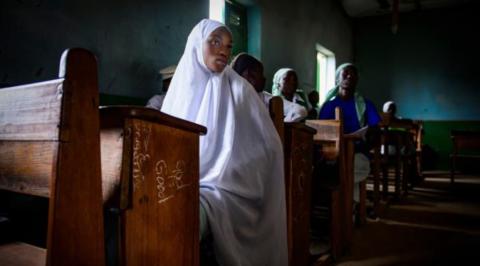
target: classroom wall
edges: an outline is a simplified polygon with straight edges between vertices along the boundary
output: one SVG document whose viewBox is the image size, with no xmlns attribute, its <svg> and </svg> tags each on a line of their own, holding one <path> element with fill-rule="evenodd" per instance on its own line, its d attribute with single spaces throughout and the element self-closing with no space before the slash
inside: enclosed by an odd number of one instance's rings
<svg viewBox="0 0 480 266">
<path fill-rule="evenodd" d="M 480 108 L 477 108 L 480 92 L 478 85 L 480 52 L 480 40 L 472 37 L 478 30 L 476 26 L 478 19 L 476 13 L 477 8 L 468 5 L 460 8 L 435 9 L 409 13 L 401 13 L 399 19 L 399 26 L 397 34 L 392 34 L 390 28 L 392 19 L 388 16 L 363 18 L 356 20 L 355 39 L 355 59 L 358 63 L 361 73 L 359 88 L 375 102 L 379 108 L 385 101 L 392 99 L 397 102 L 399 115 L 408 118 L 428 120 L 474 120 L 480 118 Z"/>
<path fill-rule="evenodd" d="M 282 0 L 262 0 L 259 4 L 262 14 L 261 59 L 265 66 L 265 72 L 267 80 L 267 90 L 271 90 L 273 75 L 279 68 L 286 67 L 294 68 L 297 72 L 300 85 L 308 91 L 316 86 L 316 42 L 335 53 L 337 65 L 353 59 L 353 37 L 351 20 L 347 16 L 342 7 L 340 1 L 332 0 L 321 1 L 315 0 L 294 1 Z"/>
<path fill-rule="evenodd" d="M 183 51 L 189 33 L 193 27 L 201 18 L 208 17 L 208 0 L 173 0 L 151 1 L 116 0 L 71 0 L 67 1 L 55 0 L 33 0 L 25 1 L 1 0 L 0 6 L 0 82 L 4 85 L 14 85 L 52 79 L 58 76 L 58 67 L 60 56 L 63 50 L 70 47 L 82 47 L 90 50 L 96 54 L 99 64 L 99 86 L 103 96 L 103 103 L 108 103 L 137 98 L 139 103 L 159 91 L 161 87 L 161 76 L 157 74 L 159 69 L 177 63 Z"/>
<path fill-rule="evenodd" d="M 470 120 L 466 121 L 462 120 L 456 120 L 452 121 L 446 120 L 427 120 L 423 122 L 424 130 L 424 170 L 450 170 L 450 154 L 452 153 L 453 145 L 451 138 L 451 130 L 474 131 L 480 132 L 480 120 Z M 461 164 L 460 159 L 456 170 L 468 170 L 476 173 L 480 173 L 480 167 L 478 164 L 478 160 L 473 162 L 466 160 L 462 161 L 466 164 Z M 476 154 L 480 154 L 479 150 Z"/>
<path fill-rule="evenodd" d="M 480 109 L 477 104 L 480 99 L 480 90 L 478 85 L 480 54 L 480 41 L 473 36 L 478 32 L 477 26 L 478 17 L 475 13 L 479 4 L 471 4 L 466 6 L 427 10 L 400 14 L 398 31 L 395 35 L 391 31 L 391 16 L 384 16 L 355 19 L 354 40 L 355 61 L 359 64 L 360 73 L 359 90 L 375 102 L 380 111 L 383 103 L 388 100 L 393 100 L 397 103 L 399 115 L 406 118 L 425 120 L 425 135 L 424 142 L 432 152 L 431 156 L 434 160 L 429 167 L 436 169 L 449 169 L 448 156 L 451 150 L 450 131 L 454 129 L 479 130 Z"/>
<path fill-rule="evenodd" d="M 92 51 L 97 55 L 99 63 L 99 81 L 102 104 L 129 103 L 143 104 L 146 99 L 159 91 L 161 84 L 159 69 L 178 62 L 184 48 L 188 34 L 192 28 L 201 18 L 208 17 L 209 0 L 170 0 L 154 1 L 110 0 L 100 1 L 88 0 L 84 1 L 78 0 L 62 1 L 58 0 L 26 1 L 5 0 L 0 2 L 0 74 L 0 86 L 23 84 L 55 78 L 57 74 L 59 57 L 64 49 L 71 47 L 83 47 Z M 268 90 L 271 86 L 271 80 L 275 71 L 280 68 L 289 66 L 297 70 L 300 84 L 309 88 L 315 87 L 316 63 L 315 43 L 319 43 L 336 53 L 338 63 L 353 59 L 352 47 L 353 43 L 351 22 L 338 1 L 332 0 L 325 1 L 307 0 L 294 3 L 286 0 L 244 0 L 239 2 L 247 5 L 251 35 L 248 40 L 249 52 L 261 58 L 265 65 Z"/>
</svg>

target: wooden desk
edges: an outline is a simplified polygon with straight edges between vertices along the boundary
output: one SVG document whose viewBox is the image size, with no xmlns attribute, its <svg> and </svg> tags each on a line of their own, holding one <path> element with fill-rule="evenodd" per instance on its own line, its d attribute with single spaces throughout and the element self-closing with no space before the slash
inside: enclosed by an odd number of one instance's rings
<svg viewBox="0 0 480 266">
<path fill-rule="evenodd" d="M 473 131 L 453 130 L 451 133 L 451 139 L 453 143 L 453 149 L 450 155 L 451 161 L 451 182 L 453 185 L 454 181 L 457 163 L 459 159 L 469 159 L 480 160 L 480 131 Z"/>
</svg>

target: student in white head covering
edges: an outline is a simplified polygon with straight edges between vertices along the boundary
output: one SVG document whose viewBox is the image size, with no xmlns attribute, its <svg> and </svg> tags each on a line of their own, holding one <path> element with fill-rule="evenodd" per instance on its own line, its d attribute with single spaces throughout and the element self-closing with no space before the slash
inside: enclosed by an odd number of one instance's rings
<svg viewBox="0 0 480 266">
<path fill-rule="evenodd" d="M 258 60 L 252 56 L 246 53 L 240 53 L 232 60 L 231 65 L 232 69 L 249 82 L 257 92 L 259 96 L 268 109 L 270 99 L 274 96 L 266 91 L 264 91 L 265 81 L 263 64 Z M 298 122 L 304 120 L 307 116 L 307 111 L 304 107 L 300 105 L 282 98 L 283 100 L 283 104 L 284 122 Z"/>
<path fill-rule="evenodd" d="M 303 91 L 298 89 L 298 78 L 295 70 L 288 68 L 281 68 L 274 74 L 272 88 L 272 94 L 276 96 L 280 96 L 285 99 L 303 106 L 303 107 L 308 108 L 308 104 Z"/>
<path fill-rule="evenodd" d="M 206 213 L 210 230 L 214 240 L 214 248 L 217 260 L 220 265 L 284 265 L 288 264 L 287 253 L 286 218 L 283 154 L 281 142 L 266 109 L 250 84 L 236 73 L 226 64 L 231 51 L 231 34 L 225 25 L 215 21 L 204 19 L 197 24 L 189 35 L 184 53 L 178 65 L 162 108 L 163 112 L 207 127 L 208 131 L 206 135 L 200 138 L 200 211 Z"/>
</svg>

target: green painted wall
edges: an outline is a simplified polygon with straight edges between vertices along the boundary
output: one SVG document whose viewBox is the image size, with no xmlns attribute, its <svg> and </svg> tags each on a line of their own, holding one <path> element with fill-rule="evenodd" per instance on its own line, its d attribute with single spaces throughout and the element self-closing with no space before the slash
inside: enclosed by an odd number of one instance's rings
<svg viewBox="0 0 480 266">
<path fill-rule="evenodd" d="M 260 9 L 256 6 L 247 6 L 248 31 L 248 53 L 258 58 L 261 58 L 261 38 L 262 34 L 261 29 L 261 14 Z"/>
<path fill-rule="evenodd" d="M 480 116 L 480 109 L 477 104 L 480 99 L 480 92 L 478 85 L 480 54 L 480 40 L 473 36 L 478 30 L 478 16 L 476 12 L 479 6 L 471 4 L 460 8 L 436 9 L 400 14 L 398 34 L 394 34 L 390 31 L 391 17 L 370 17 L 356 20 L 355 37 L 355 60 L 358 64 L 360 69 L 360 78 L 359 89 L 376 103 L 379 108 L 386 100 L 393 100 L 397 102 L 399 115 L 408 118 L 428 120 L 478 120 Z"/>
<path fill-rule="evenodd" d="M 455 129 L 479 129 L 480 110 L 478 106 L 480 95 L 478 85 L 480 54 L 480 41 L 472 35 L 477 33 L 478 4 L 471 4 L 462 7 L 426 10 L 400 14 L 398 31 L 396 35 L 390 31 L 391 16 L 381 16 L 356 19 L 354 32 L 355 40 L 354 51 L 360 74 L 359 90 L 372 100 L 380 111 L 385 101 L 392 100 L 397 103 L 399 116 L 426 121 L 424 142 L 431 150 L 427 154 L 431 160 L 429 167 L 436 169 L 448 169 L 449 165 L 448 155 L 451 150 L 450 130 Z"/>
<path fill-rule="evenodd" d="M 480 131 L 480 120 L 474 121 L 431 121 L 424 121 L 424 145 L 428 146 L 427 149 L 432 148 L 431 153 L 427 150 L 426 154 L 428 158 L 425 165 L 427 169 L 435 169 L 448 170 L 450 166 L 449 154 L 452 152 L 452 142 L 450 136 L 451 131 L 454 130 Z M 480 170 L 480 167 L 476 168 Z"/>
</svg>

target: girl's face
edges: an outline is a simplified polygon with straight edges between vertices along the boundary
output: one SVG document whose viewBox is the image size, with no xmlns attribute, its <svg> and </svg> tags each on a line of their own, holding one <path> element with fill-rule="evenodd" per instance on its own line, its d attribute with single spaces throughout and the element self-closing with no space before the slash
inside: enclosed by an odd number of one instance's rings
<svg viewBox="0 0 480 266">
<path fill-rule="evenodd" d="M 203 56 L 205 65 L 213 72 L 222 72 L 228 63 L 228 58 L 230 57 L 232 46 L 232 37 L 229 31 L 224 27 L 219 27 L 212 32 L 208 37 L 205 42 L 203 46 Z"/>
<path fill-rule="evenodd" d="M 291 71 L 289 71 L 282 79 L 280 82 L 280 89 L 285 96 L 293 96 L 298 86 L 298 80 L 295 72 Z"/>
</svg>

